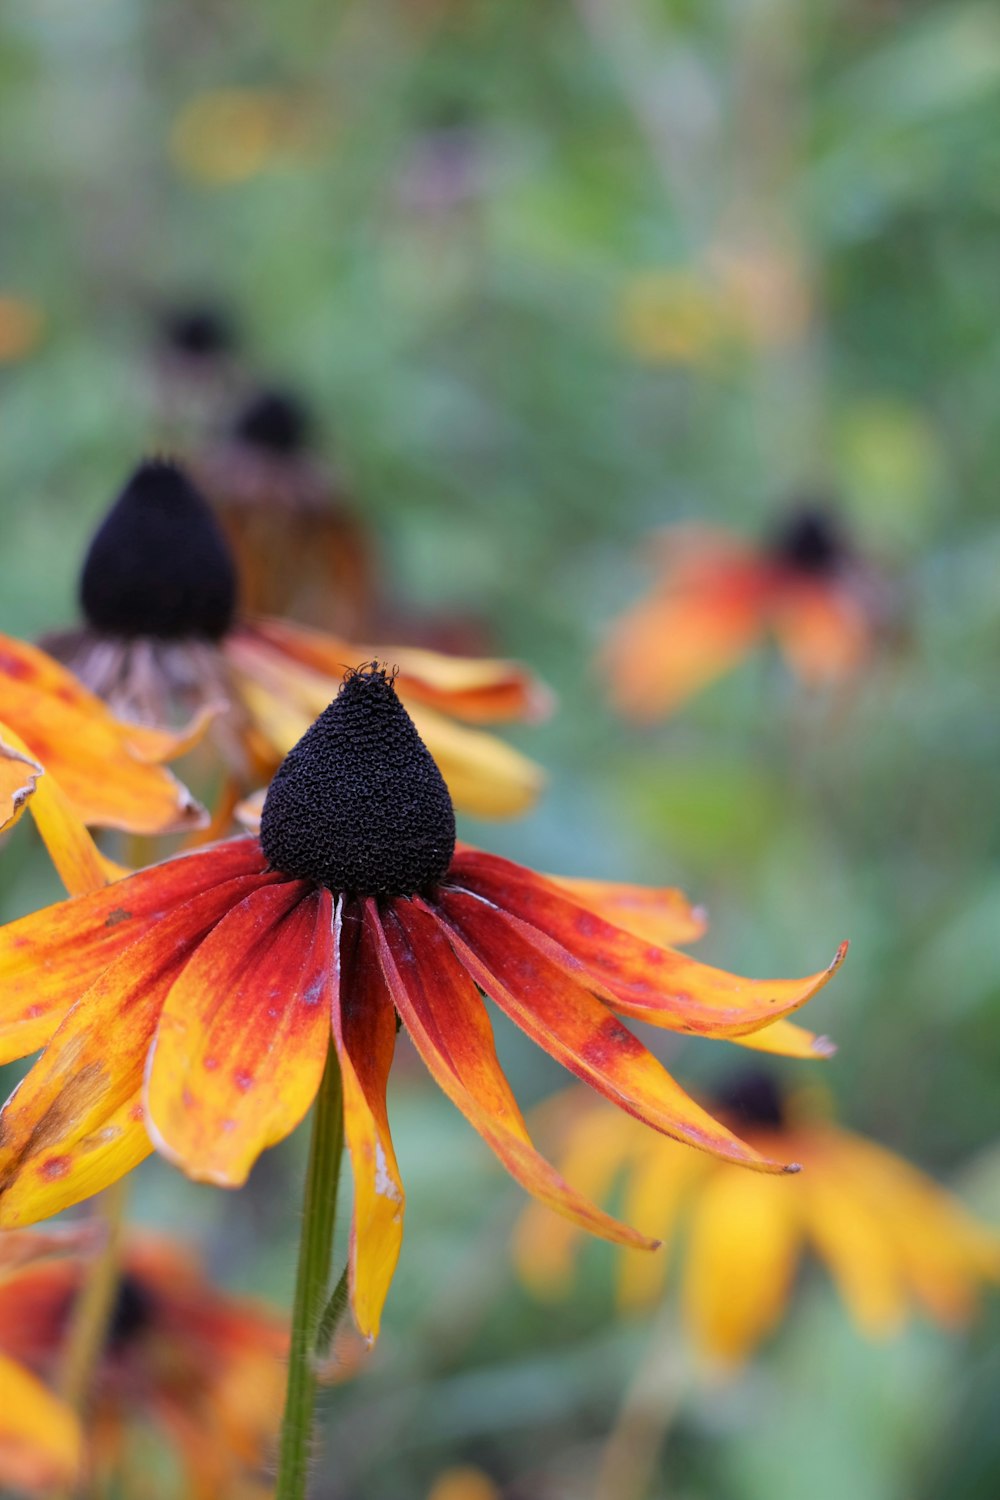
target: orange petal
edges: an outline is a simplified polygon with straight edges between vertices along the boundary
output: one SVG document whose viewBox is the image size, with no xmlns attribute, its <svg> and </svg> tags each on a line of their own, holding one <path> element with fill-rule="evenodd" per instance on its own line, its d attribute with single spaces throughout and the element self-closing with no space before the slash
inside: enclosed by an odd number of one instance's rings
<svg viewBox="0 0 1000 1500">
<path fill-rule="evenodd" d="M 528 930 L 521 935 L 542 947 L 550 959 L 580 981 L 597 991 L 623 1014 L 680 1032 L 733 1038 L 755 1031 L 802 1007 L 833 976 L 847 952 L 843 943 L 829 968 L 801 980 L 750 980 L 701 963 L 679 952 L 651 945 L 608 923 L 598 914 L 572 902 L 542 878 L 510 862 L 478 851 L 462 851 L 453 861 L 450 876 L 470 892 L 481 895 L 512 919 L 522 919 Z"/>
<path fill-rule="evenodd" d="M 770 622 L 790 668 L 806 685 L 815 687 L 842 681 L 860 668 L 870 653 L 873 642 L 871 625 L 861 602 L 852 595 L 847 585 L 839 581 L 827 582 L 793 579 L 785 583 L 770 605 Z"/>
<path fill-rule="evenodd" d="M 339 973 L 344 977 L 333 1010 L 334 1035 L 341 1067 L 344 1093 L 344 1129 L 354 1177 L 354 1205 L 349 1254 L 351 1301 L 357 1328 L 371 1341 L 378 1336 L 382 1310 L 396 1267 L 402 1239 L 405 1195 L 391 1137 L 386 1107 L 386 1088 L 395 1048 L 396 1014 L 382 974 L 372 932 L 364 925 L 360 910 L 352 904 L 342 916 Z"/>
<path fill-rule="evenodd" d="M 410 902 L 397 901 L 381 915 L 373 901 L 367 902 L 365 920 L 374 934 L 388 988 L 414 1044 L 436 1082 L 473 1125 L 513 1177 L 534 1196 L 593 1233 L 613 1241 L 635 1247 L 654 1248 L 656 1244 L 606 1214 L 573 1189 L 534 1148 L 516 1102 L 497 1059 L 489 1019 L 473 982 L 458 960 L 436 916 L 417 898 Z"/>
<path fill-rule="evenodd" d="M 73 1485 L 79 1473 L 82 1459 L 82 1434 L 74 1414 L 28 1371 L 0 1352 L 0 1483 L 32 1494 L 50 1490 L 55 1487 Z"/>
<path fill-rule="evenodd" d="M 802 1240 L 799 1193 L 802 1179 L 780 1183 L 720 1168 L 703 1184 L 692 1209 L 683 1292 L 685 1317 L 695 1344 L 716 1360 L 731 1364 L 744 1360 L 778 1321 L 788 1301 Z"/>
<path fill-rule="evenodd" d="M 472 978 L 535 1042 L 582 1080 L 630 1114 L 667 1135 L 716 1154 L 767 1171 L 785 1171 L 784 1165 L 767 1160 L 732 1134 L 690 1098 L 630 1031 L 585 987 L 586 975 L 575 976 L 532 941 L 530 928 L 467 893 L 444 887 L 437 898 L 454 947 Z"/>
<path fill-rule="evenodd" d="M 193 1178 L 226 1186 L 242 1186 L 261 1151 L 288 1136 L 306 1115 L 319 1088 L 330 1038 L 333 959 L 332 896 L 306 882 L 287 880 L 255 889 L 216 923 L 171 987 L 160 1016 L 148 1069 L 146 1095 L 148 1128 L 159 1150 Z"/>
<path fill-rule="evenodd" d="M 470 722 L 487 723 L 514 720 L 539 720 L 551 710 L 552 696 L 532 673 L 514 662 L 498 659 L 461 657 L 405 646 L 357 644 L 277 618 L 258 618 L 237 630 L 239 638 L 263 652 L 295 661 L 337 682 L 346 668 L 368 659 L 379 659 L 399 668 L 396 688 L 405 702 L 408 697 Z"/>
<path fill-rule="evenodd" d="M 84 688 L 65 668 L 34 646 L 0 634 L 0 674 L 4 722 L 22 738 L 32 755 L 56 778 L 78 818 L 84 823 L 152 834 L 187 829 L 203 821 L 204 812 L 166 769 L 144 762 L 132 750 L 132 727 L 116 719 L 102 702 Z"/>
<path fill-rule="evenodd" d="M 675 888 L 655 888 L 604 882 L 595 880 L 546 875 L 545 879 L 563 890 L 575 904 L 594 912 L 607 922 L 659 947 L 670 947 L 694 941 L 702 937 L 708 925 L 704 907 L 693 906 L 683 892 Z"/>
<path fill-rule="evenodd" d="M 134 754 L 141 760 L 158 764 L 178 759 L 200 744 L 209 728 L 216 719 L 227 712 L 229 705 L 224 702 L 210 702 L 201 706 L 187 724 L 176 730 L 150 725 L 131 723 L 123 724 L 128 742 Z"/>
<path fill-rule="evenodd" d="M 812 1060 L 829 1058 L 836 1054 L 837 1046 L 828 1036 L 817 1034 L 788 1020 L 780 1020 L 750 1034 L 729 1038 L 732 1042 L 744 1048 L 781 1056 Z"/>
<path fill-rule="evenodd" d="M 7 1103 L 0 1119 L 0 1224 L 7 1226 L 37 1220 L 96 1192 L 128 1171 L 152 1149 L 143 1120 L 141 1089 L 147 1056 L 162 1007 L 173 984 L 205 936 L 247 894 L 277 876 L 244 875 L 211 887 L 164 915 L 112 962 L 89 988 L 66 997 L 68 1014 L 42 1054 Z"/>
<path fill-rule="evenodd" d="M 599 660 L 612 702 L 622 714 L 639 721 L 650 721 L 667 713 L 738 663 L 747 653 L 761 632 L 768 593 L 768 575 L 752 553 L 709 548 L 704 554 L 673 563 L 656 591 L 620 617 L 611 629 Z"/>
<path fill-rule="evenodd" d="M 256 838 L 236 839 L 167 861 L 93 893 L 42 910 L 0 928 L 0 1063 L 25 1056 L 45 1044 L 70 1008 L 120 952 L 181 903 L 208 887 L 243 874 L 263 875 L 267 864 Z"/>
<path fill-rule="evenodd" d="M 103 856 L 50 773 L 46 773 L 30 756 L 24 743 L 9 727 L 0 724 L 0 786 L 5 775 L 9 785 L 18 779 L 18 766 L 22 777 L 22 787 L 10 794 L 8 823 L 15 821 L 26 805 L 30 806 L 36 825 L 57 870 L 70 895 L 82 895 L 101 888 L 121 875 L 120 868 Z M 5 804 L 0 801 L 0 830 L 5 826 Z"/>
</svg>

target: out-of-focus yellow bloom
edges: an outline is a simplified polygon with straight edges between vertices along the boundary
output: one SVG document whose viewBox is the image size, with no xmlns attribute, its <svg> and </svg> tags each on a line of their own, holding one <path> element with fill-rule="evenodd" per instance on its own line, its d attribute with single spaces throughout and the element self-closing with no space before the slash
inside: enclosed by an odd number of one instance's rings
<svg viewBox="0 0 1000 1500">
<path fill-rule="evenodd" d="M 207 91 L 193 98 L 180 112 L 172 128 L 170 140 L 171 157 L 180 172 L 206 185 L 219 186 L 247 181 L 285 158 L 300 155 L 309 149 L 317 137 L 317 116 L 315 107 L 302 97 L 277 89 L 255 88 L 230 88 Z"/>
<path fill-rule="evenodd" d="M 42 312 L 39 305 L 29 299 L 9 294 L 0 294 L 0 363 L 13 363 L 23 358 L 36 347 L 40 339 L 44 323 Z"/>
<path fill-rule="evenodd" d="M 743 1172 L 637 1128 L 627 1116 L 606 1111 L 574 1088 L 550 1103 L 548 1125 L 562 1146 L 557 1159 L 561 1172 L 597 1202 L 606 1201 L 620 1183 L 624 1216 L 662 1241 L 665 1252 L 656 1258 L 620 1251 L 618 1294 L 624 1308 L 645 1308 L 662 1294 L 671 1251 L 686 1226 L 678 1272 L 684 1321 L 695 1346 L 717 1363 L 733 1365 L 746 1359 L 779 1322 L 790 1300 L 795 1272 L 808 1247 L 824 1261 L 856 1326 L 869 1338 L 891 1336 L 917 1308 L 943 1327 L 959 1327 L 971 1318 L 981 1283 L 1000 1280 L 1000 1234 L 978 1223 L 958 1201 L 912 1165 L 877 1144 L 843 1129 L 806 1094 L 784 1099 L 768 1075 L 756 1072 L 739 1075 L 714 1099 L 712 1107 L 760 1151 L 800 1163 L 802 1173 L 782 1179 Z M 532 1203 L 520 1219 L 514 1254 L 522 1281 L 541 1297 L 563 1295 L 571 1285 L 578 1234 L 574 1226 Z"/>
<path fill-rule="evenodd" d="M 493 1481 L 481 1470 L 472 1466 L 465 1465 L 448 1468 L 435 1478 L 426 1500 L 500 1500 L 501 1492 Z"/>
</svg>

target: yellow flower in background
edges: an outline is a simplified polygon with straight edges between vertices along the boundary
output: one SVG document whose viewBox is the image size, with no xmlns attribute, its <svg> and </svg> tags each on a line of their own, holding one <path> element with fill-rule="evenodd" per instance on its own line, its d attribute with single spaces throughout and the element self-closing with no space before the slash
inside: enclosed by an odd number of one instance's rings
<svg viewBox="0 0 1000 1500">
<path fill-rule="evenodd" d="M 45 325 L 41 307 L 31 299 L 9 294 L 0 294 L 0 364 L 13 363 L 25 357 L 38 345 Z"/>
<path fill-rule="evenodd" d="M 710 1107 L 760 1151 L 797 1161 L 804 1170 L 786 1180 L 733 1170 L 701 1153 L 681 1150 L 597 1105 L 576 1088 L 550 1102 L 540 1130 L 558 1141 L 557 1162 L 564 1175 L 600 1203 L 620 1190 L 624 1216 L 661 1240 L 665 1251 L 655 1258 L 622 1251 L 618 1266 L 618 1299 L 625 1309 L 643 1309 L 658 1300 L 671 1273 L 678 1279 L 684 1322 L 695 1347 L 718 1364 L 735 1365 L 748 1358 L 785 1315 L 799 1263 L 809 1249 L 825 1263 L 856 1326 L 870 1338 L 896 1333 L 916 1309 L 944 1327 L 961 1327 L 972 1317 L 982 1283 L 1000 1280 L 1000 1233 L 983 1226 L 953 1197 L 919 1170 L 885 1148 L 842 1128 L 806 1093 L 786 1097 L 768 1073 L 740 1072 L 713 1096 Z M 515 1259 L 522 1281 L 541 1297 L 565 1296 L 572 1283 L 578 1236 L 574 1226 L 531 1203 L 521 1218 L 515 1238 Z"/>
<path fill-rule="evenodd" d="M 289 157 L 300 156 L 311 149 L 317 140 L 318 113 L 314 104 L 291 92 L 270 88 L 227 88 L 203 92 L 187 103 L 176 118 L 170 134 L 170 155 L 179 172 L 207 186 L 223 186 L 247 181 Z"/>
<path fill-rule="evenodd" d="M 435 1478 L 427 1495 L 427 1500 L 501 1500 L 501 1492 L 497 1485 L 480 1469 L 467 1464 L 446 1469 Z"/>
</svg>

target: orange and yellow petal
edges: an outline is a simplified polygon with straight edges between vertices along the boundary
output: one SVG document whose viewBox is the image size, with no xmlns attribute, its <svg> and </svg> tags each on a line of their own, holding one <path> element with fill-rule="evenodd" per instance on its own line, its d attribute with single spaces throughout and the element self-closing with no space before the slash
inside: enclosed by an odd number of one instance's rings
<svg viewBox="0 0 1000 1500">
<path fill-rule="evenodd" d="M 47 1042 L 68 1011 L 117 956 L 176 907 L 211 886 L 242 875 L 263 875 L 267 865 L 256 838 L 243 838 L 194 852 L 142 871 L 103 889 L 54 905 L 0 928 L 0 1063 L 26 1056 Z"/>
<path fill-rule="evenodd" d="M 343 976 L 333 1008 L 333 1031 L 342 1073 L 345 1140 L 351 1159 L 354 1182 L 354 1204 L 349 1253 L 350 1302 L 357 1327 L 367 1340 L 378 1337 L 383 1306 L 394 1274 L 402 1242 L 405 1195 L 391 1137 L 386 1106 L 386 1090 L 395 1047 L 396 1013 L 382 973 L 373 933 L 353 903 L 340 917 L 338 973 Z"/>
<path fill-rule="evenodd" d="M 76 816 L 86 824 L 150 834 L 184 830 L 199 825 L 205 813 L 169 771 L 142 758 L 133 747 L 132 727 L 117 719 L 103 703 L 80 684 L 71 673 L 38 648 L 0 634 L 0 679 L 4 722 L 22 738 L 32 756 L 44 766 L 59 783 Z"/>
<path fill-rule="evenodd" d="M 703 1183 L 692 1207 L 682 1297 L 685 1320 L 694 1344 L 713 1360 L 726 1365 L 742 1363 L 777 1324 L 788 1300 L 802 1244 L 798 1191 L 800 1179 L 782 1181 L 741 1173 L 720 1167 Z"/>
<path fill-rule="evenodd" d="M 717 1121 L 685 1093 L 647 1049 L 589 989 L 586 972 L 571 973 L 561 949 L 540 947 L 534 929 L 466 892 L 442 886 L 437 899 L 451 942 L 471 977 L 529 1037 L 583 1081 L 630 1114 L 668 1136 L 766 1172 L 786 1170 L 781 1163 L 766 1160 Z"/>
<path fill-rule="evenodd" d="M 565 892 L 573 902 L 603 918 L 607 922 L 657 947 L 672 947 L 695 941 L 705 934 L 707 919 L 704 907 L 693 905 L 681 890 L 674 888 L 654 888 L 605 882 L 596 880 L 547 875 L 545 879 Z"/>
<path fill-rule="evenodd" d="M 321 1080 L 330 1038 L 331 975 L 333 971 L 332 897 L 300 881 L 281 881 L 254 889 L 217 921 L 172 983 L 161 1010 L 149 1062 L 145 1098 L 148 1129 L 159 1150 L 194 1179 L 229 1186 L 242 1186 L 261 1151 L 293 1132 L 310 1108 Z"/>
<path fill-rule="evenodd" d="M 619 618 L 611 628 L 598 662 L 613 705 L 626 717 L 647 723 L 671 711 L 743 660 L 762 632 L 767 596 L 767 575 L 753 554 L 707 543 L 703 552 L 668 562 L 666 574 L 653 593 Z"/>
<path fill-rule="evenodd" d="M 497 1059 L 489 1017 L 467 970 L 460 964 L 441 924 L 428 908 L 416 898 L 409 902 L 398 902 L 381 914 L 373 901 L 366 902 L 365 921 L 371 925 L 389 991 L 413 1043 L 434 1079 L 497 1155 L 508 1171 L 533 1195 L 597 1235 L 623 1244 L 651 1248 L 654 1243 L 606 1214 L 573 1189 L 534 1148 L 519 1109 Z"/>
<path fill-rule="evenodd" d="M 791 1021 L 779 1020 L 752 1033 L 728 1038 L 734 1043 L 746 1049 L 764 1052 L 773 1055 L 808 1060 L 827 1059 L 836 1054 L 837 1046 L 828 1036 L 815 1033 Z"/>
<path fill-rule="evenodd" d="M 66 1016 L 40 1057 L 5 1105 L 0 1121 L 0 1226 L 34 1222 L 98 1191 L 134 1168 L 152 1149 L 144 1119 L 141 1090 L 147 1056 L 161 1010 L 172 985 L 200 943 L 227 912 L 268 876 L 242 876 L 206 890 L 163 916 L 107 966 L 90 987 L 72 996 Z"/>
<path fill-rule="evenodd" d="M 34 1494 L 50 1491 L 55 1487 L 73 1485 L 80 1471 L 83 1449 L 82 1434 L 75 1415 L 28 1371 L 0 1352 L 0 1484 Z"/>
<path fill-rule="evenodd" d="M 458 810 L 477 817 L 502 818 L 517 816 L 529 809 L 537 799 L 544 785 L 544 773 L 538 765 L 496 736 L 455 723 L 437 710 L 403 700 L 420 736 L 440 769 Z"/>
<path fill-rule="evenodd" d="M 605 921 L 598 913 L 574 903 L 544 879 L 515 864 L 478 851 L 463 849 L 454 859 L 450 877 L 466 889 L 490 901 L 513 921 L 521 920 L 526 938 L 539 944 L 553 962 L 605 997 L 618 1011 L 630 1017 L 681 1032 L 721 1037 L 738 1037 L 756 1031 L 801 1008 L 828 982 L 844 959 L 847 945 L 843 943 L 829 968 L 800 980 L 750 980 L 701 963 L 686 955 L 648 943 Z"/>
</svg>

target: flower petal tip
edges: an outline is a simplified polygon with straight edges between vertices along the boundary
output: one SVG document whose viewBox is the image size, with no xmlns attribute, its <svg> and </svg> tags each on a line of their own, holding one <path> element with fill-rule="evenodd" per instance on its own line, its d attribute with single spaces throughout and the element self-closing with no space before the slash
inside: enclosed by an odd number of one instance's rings
<svg viewBox="0 0 1000 1500">
<path fill-rule="evenodd" d="M 784 1175 L 797 1175 L 802 1171 L 802 1167 L 800 1163 L 792 1162 L 783 1166 L 782 1171 Z"/>
<path fill-rule="evenodd" d="M 818 1035 L 811 1041 L 811 1052 L 818 1058 L 828 1059 L 836 1055 L 839 1046 L 832 1039 L 824 1035 Z"/>
</svg>

